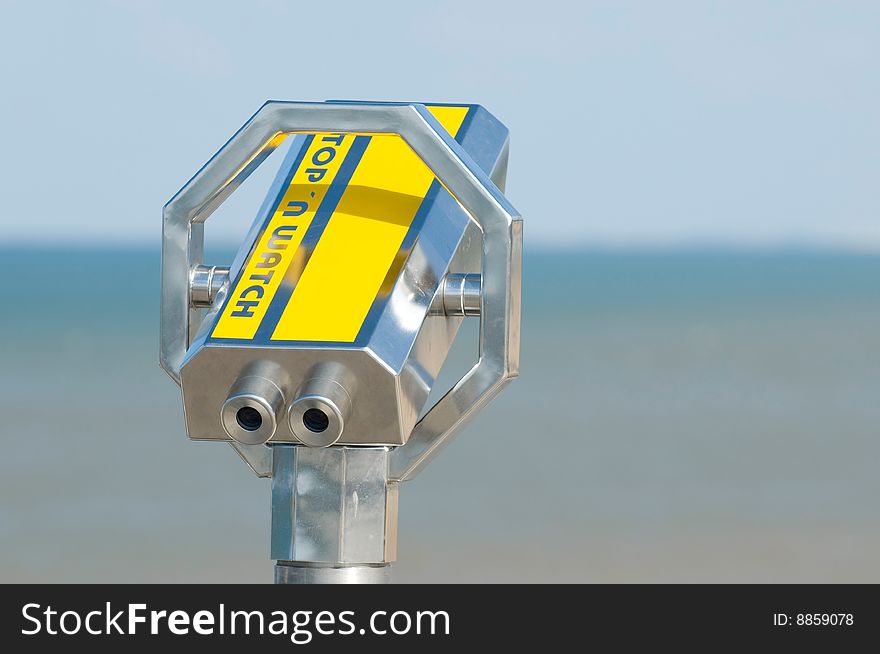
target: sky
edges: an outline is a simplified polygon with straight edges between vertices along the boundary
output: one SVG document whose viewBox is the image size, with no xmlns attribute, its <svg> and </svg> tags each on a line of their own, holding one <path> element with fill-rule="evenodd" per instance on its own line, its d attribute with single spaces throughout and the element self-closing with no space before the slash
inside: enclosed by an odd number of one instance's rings
<svg viewBox="0 0 880 654">
<path fill-rule="evenodd" d="M 265 100 L 355 99 L 472 102 L 484 105 L 512 130 L 507 196 L 524 216 L 528 246 L 660 247 L 701 244 L 759 248 L 797 245 L 880 250 L 880 3 L 843 1 L 593 2 L 546 0 L 537 3 L 458 1 L 297 2 L 281 0 L 186 2 L 0 0 L 0 119 L 3 156 L 0 160 L 0 244 L 133 244 L 158 247 L 162 206 Z M 262 169 L 207 222 L 210 243 L 234 243 L 252 219 L 272 171 Z"/>
</svg>

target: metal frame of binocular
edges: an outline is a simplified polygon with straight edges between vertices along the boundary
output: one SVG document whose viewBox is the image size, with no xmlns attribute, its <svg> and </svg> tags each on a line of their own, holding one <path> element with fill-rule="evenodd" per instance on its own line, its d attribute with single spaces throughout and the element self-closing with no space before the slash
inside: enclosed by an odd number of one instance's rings
<svg viewBox="0 0 880 654">
<path fill-rule="evenodd" d="M 503 194 L 508 158 L 508 130 L 482 106 L 347 102 L 267 102 L 163 208 L 163 234 L 160 364 L 181 387 L 188 438 L 229 442 L 259 477 L 272 477 L 271 554 L 278 583 L 387 582 L 390 564 L 396 557 L 398 482 L 413 478 L 464 424 L 518 373 L 521 277 L 522 220 Z M 230 267 L 203 263 L 204 221 L 287 137 L 294 140 L 245 241 Z M 462 322 L 468 315 L 480 317 L 479 360 L 435 405 L 425 406 Z"/>
</svg>

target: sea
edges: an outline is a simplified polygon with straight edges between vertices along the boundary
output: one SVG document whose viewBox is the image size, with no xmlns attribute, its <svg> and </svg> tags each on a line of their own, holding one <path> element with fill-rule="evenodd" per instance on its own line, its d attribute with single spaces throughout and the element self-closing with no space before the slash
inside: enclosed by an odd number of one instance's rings
<svg viewBox="0 0 880 654">
<path fill-rule="evenodd" d="M 466 427 L 423 473 L 401 487 L 398 553 L 393 575 L 398 582 L 880 582 L 880 255 L 795 248 L 750 250 L 698 247 L 660 250 L 595 249 L 525 250 L 521 376 Z M 227 444 L 187 441 L 179 390 L 158 366 L 159 255 L 156 248 L 42 248 L 5 244 L 0 253 L 0 582 L 269 582 L 269 482 L 255 477 Z M 440 384 L 450 384 L 476 357 L 476 319 L 470 319 L 460 335 Z"/>
</svg>

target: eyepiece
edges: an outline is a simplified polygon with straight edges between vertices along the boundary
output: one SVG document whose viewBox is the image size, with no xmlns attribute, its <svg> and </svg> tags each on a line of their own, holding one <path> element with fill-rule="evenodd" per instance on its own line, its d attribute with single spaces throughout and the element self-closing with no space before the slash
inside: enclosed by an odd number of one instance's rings
<svg viewBox="0 0 880 654">
<path fill-rule="evenodd" d="M 304 381 L 288 411 L 288 424 L 294 436 L 305 445 L 313 447 L 327 447 L 337 442 L 342 435 L 345 423 L 351 411 L 351 400 L 347 392 L 338 381 L 324 377 L 316 377 Z"/>
<path fill-rule="evenodd" d="M 230 390 L 229 394 L 221 409 L 221 422 L 227 434 L 234 440 L 240 443 L 252 445 L 265 443 L 273 436 L 276 430 L 278 416 L 284 405 L 283 394 L 276 384 L 263 377 L 250 375 L 238 379 Z"/>
</svg>

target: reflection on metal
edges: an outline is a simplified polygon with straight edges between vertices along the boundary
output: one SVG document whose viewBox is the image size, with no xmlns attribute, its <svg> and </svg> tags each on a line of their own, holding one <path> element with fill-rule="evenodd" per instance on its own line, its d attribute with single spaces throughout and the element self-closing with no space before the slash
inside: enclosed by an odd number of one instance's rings
<svg viewBox="0 0 880 654">
<path fill-rule="evenodd" d="M 270 102 L 265 104 L 163 209 L 163 237 L 160 364 L 182 389 L 187 433 L 192 440 L 228 441 L 258 476 L 272 477 L 272 558 L 278 561 L 276 581 L 293 583 L 382 581 L 396 555 L 397 482 L 413 478 L 473 415 L 518 374 L 522 220 L 501 193 L 509 159 L 507 129 L 480 106 L 334 102 L 322 103 Z M 230 267 L 203 265 L 203 222 L 290 133 L 297 136 L 239 253 Z M 347 333 L 333 314 L 350 306 L 321 299 L 321 283 L 336 284 L 326 262 L 328 247 L 342 248 L 342 257 L 359 257 L 358 246 L 394 259 L 364 259 L 385 281 L 366 296 L 363 316 Z M 480 317 L 480 357 L 445 397 L 426 410 L 426 403 L 464 317 Z M 395 180 L 403 165 L 425 168 Z M 312 323 L 328 325 L 322 333 L 305 327 Z M 296 300 L 313 312 L 298 314 Z M 350 284 L 364 284 L 355 273 Z"/>
</svg>

